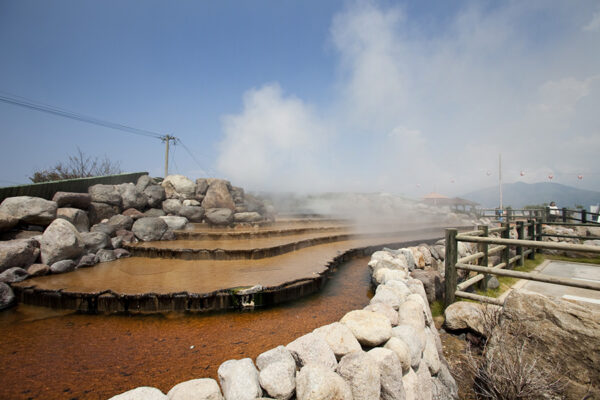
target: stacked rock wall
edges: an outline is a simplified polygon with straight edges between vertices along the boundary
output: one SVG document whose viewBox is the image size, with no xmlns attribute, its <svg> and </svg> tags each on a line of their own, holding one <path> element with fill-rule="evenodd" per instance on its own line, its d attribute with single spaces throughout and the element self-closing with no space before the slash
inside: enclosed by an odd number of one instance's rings
<svg viewBox="0 0 600 400">
<path fill-rule="evenodd" d="M 284 346 L 278 346 L 259 355 L 254 363 L 250 358 L 226 361 L 217 369 L 220 386 L 212 379 L 196 379 L 178 384 L 165 395 L 157 388 L 141 387 L 113 397 L 112 399 L 175 399 L 192 398 L 237 400 L 262 398 L 285 399 L 295 398 L 300 400 L 317 399 L 458 399 L 456 384 L 450 373 L 442 352 L 441 342 L 430 311 L 425 290 L 421 281 L 411 278 L 409 269 L 406 265 L 406 254 L 413 252 L 408 249 L 400 249 L 391 260 L 384 256 L 391 252 L 375 252 L 369 264 L 373 276 L 383 265 L 382 259 L 388 261 L 385 268 L 397 274 L 377 284 L 376 293 L 366 308 L 347 313 L 340 321 L 320 327 Z"/>
</svg>

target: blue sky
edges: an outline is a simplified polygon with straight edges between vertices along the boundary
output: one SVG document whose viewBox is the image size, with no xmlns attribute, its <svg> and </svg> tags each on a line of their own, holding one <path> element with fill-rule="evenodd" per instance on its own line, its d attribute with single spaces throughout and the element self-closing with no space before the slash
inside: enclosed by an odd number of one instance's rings
<svg viewBox="0 0 600 400">
<path fill-rule="evenodd" d="M 505 181 L 552 181 L 600 191 L 600 113 L 600 6 L 597 1 L 411 2 L 369 1 L 0 1 L 0 92 L 17 95 L 86 115 L 178 137 L 195 154 L 198 164 L 179 145 L 173 149 L 170 172 L 196 177 L 219 176 L 251 189 L 317 191 L 352 190 L 397 192 L 415 196 L 434 190 L 453 195 L 496 183 L 498 154 L 503 153 Z M 81 148 L 86 154 L 118 160 L 125 171 L 146 171 L 162 177 L 164 148 L 160 141 L 0 103 L 1 166 L 0 184 L 25 183 L 34 169 L 51 166 Z"/>
</svg>

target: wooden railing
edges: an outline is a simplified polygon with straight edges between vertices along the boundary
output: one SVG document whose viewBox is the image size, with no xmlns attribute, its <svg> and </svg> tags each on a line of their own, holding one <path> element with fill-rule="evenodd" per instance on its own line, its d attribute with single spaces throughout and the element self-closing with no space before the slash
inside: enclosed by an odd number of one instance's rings
<svg viewBox="0 0 600 400">
<path fill-rule="evenodd" d="M 478 216 L 483 217 L 492 218 L 497 221 L 502 222 L 508 222 L 517 220 L 534 218 L 542 220 L 548 223 L 553 222 L 560 222 L 567 223 L 571 221 L 584 224 L 589 223 L 600 226 L 600 213 L 591 213 L 584 209 L 572 209 L 564 208 L 555 210 L 555 215 L 549 207 L 545 208 L 529 209 L 518 209 L 506 208 L 501 211 L 498 209 L 478 209 Z"/>
<path fill-rule="evenodd" d="M 592 246 L 568 243 L 542 242 L 542 236 L 548 236 L 567 237 L 581 239 L 595 239 L 591 237 L 543 234 L 541 220 L 516 221 L 517 239 L 510 239 L 511 224 L 505 223 L 499 227 L 490 229 L 487 225 L 479 225 L 475 231 L 458 233 L 457 229 L 446 229 L 445 238 L 445 305 L 447 306 L 453 303 L 457 297 L 469 299 L 494 304 L 501 305 L 502 301 L 498 299 L 466 292 L 469 287 L 478 284 L 480 290 L 486 290 L 489 275 L 505 276 L 587 289 L 600 290 L 600 282 L 592 282 L 535 273 L 536 274 L 509 270 L 513 264 L 523 265 L 525 257 L 534 258 L 535 252 L 544 249 L 573 251 L 600 254 L 600 246 Z M 458 242 L 469 242 L 478 244 L 478 253 L 458 259 Z M 457 282 L 459 269 L 479 273 L 460 283 Z M 488 267 L 488 256 L 500 252 L 500 263 Z M 515 257 L 510 257 L 510 247 L 517 249 Z M 489 233 L 500 233 L 500 238 L 489 237 Z M 467 264 L 477 261 L 477 265 Z"/>
</svg>

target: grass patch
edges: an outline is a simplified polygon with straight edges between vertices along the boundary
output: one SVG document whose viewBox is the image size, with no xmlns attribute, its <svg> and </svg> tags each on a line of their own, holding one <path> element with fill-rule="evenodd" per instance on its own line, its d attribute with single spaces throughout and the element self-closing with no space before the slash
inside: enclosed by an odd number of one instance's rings
<svg viewBox="0 0 600 400">
<path fill-rule="evenodd" d="M 545 255 L 544 257 L 549 260 L 561 261 L 568 262 L 585 263 L 594 264 L 600 264 L 600 257 L 590 257 L 592 258 L 584 257 L 576 257 L 578 258 L 564 256 L 552 255 Z"/>
<path fill-rule="evenodd" d="M 435 317 L 442 316 L 444 312 L 444 303 L 445 302 L 437 300 L 430 304 L 430 309 L 433 317 Z"/>
<path fill-rule="evenodd" d="M 476 290 L 475 292 L 480 295 L 497 298 L 503 293 L 511 287 L 518 281 L 521 279 L 503 276 L 496 276 L 500 284 L 498 288 L 494 289 L 488 289 L 484 291 L 480 290 Z M 535 258 L 530 260 L 531 259 L 526 259 L 523 266 L 517 266 L 511 269 L 515 271 L 526 272 L 531 272 L 547 258 L 547 256 L 540 254 L 535 254 Z"/>
</svg>

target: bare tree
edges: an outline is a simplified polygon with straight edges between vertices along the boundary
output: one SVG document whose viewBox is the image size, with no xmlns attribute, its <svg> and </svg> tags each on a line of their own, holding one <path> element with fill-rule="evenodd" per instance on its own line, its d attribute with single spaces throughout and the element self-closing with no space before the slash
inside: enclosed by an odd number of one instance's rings
<svg viewBox="0 0 600 400">
<path fill-rule="evenodd" d="M 50 168 L 35 171 L 29 179 L 35 183 L 78 178 L 118 174 L 122 172 L 120 168 L 120 163 L 109 160 L 105 155 L 103 158 L 89 156 L 84 153 L 77 146 L 77 154 L 68 156 L 68 161 L 64 162 L 59 162 Z"/>
</svg>

